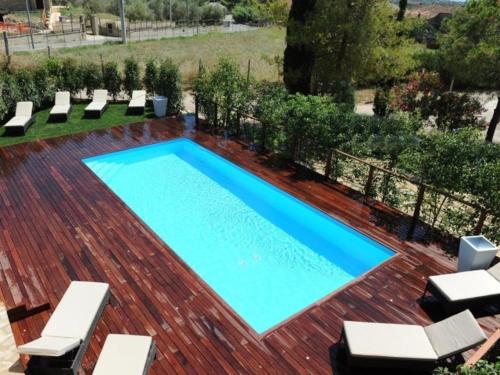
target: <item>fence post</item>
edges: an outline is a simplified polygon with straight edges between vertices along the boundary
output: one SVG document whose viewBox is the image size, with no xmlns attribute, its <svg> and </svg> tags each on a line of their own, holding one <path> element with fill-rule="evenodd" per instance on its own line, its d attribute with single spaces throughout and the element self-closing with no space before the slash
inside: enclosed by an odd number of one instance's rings
<svg viewBox="0 0 500 375">
<path fill-rule="evenodd" d="M 487 216 L 487 212 L 484 208 L 480 210 L 480 213 L 478 221 L 474 230 L 474 235 L 478 235 L 481 234 L 483 227 Z"/>
<path fill-rule="evenodd" d="M 6 56 L 10 56 L 9 44 L 7 32 L 5 31 L 3 31 L 3 37 L 5 50 Z"/>
<path fill-rule="evenodd" d="M 199 96 L 195 95 L 195 127 L 198 128 L 199 124 L 199 106 L 198 97 Z"/>
<path fill-rule="evenodd" d="M 247 84 L 249 84 L 250 80 L 251 64 L 251 59 L 248 60 L 247 75 Z"/>
<path fill-rule="evenodd" d="M 51 58 L 51 47 L 49 46 L 47 46 L 48 58 Z"/>
<path fill-rule="evenodd" d="M 425 187 L 424 185 L 420 185 L 419 187 L 417 199 L 411 223 L 408 230 L 407 239 L 410 240 L 412 239 L 419 219 L 425 192 Z"/>
<path fill-rule="evenodd" d="M 370 165 L 369 167 L 369 171 L 367 181 L 365 187 L 365 199 L 369 198 L 372 189 L 373 183 L 374 174 L 375 170 L 374 166 Z"/>
<path fill-rule="evenodd" d="M 330 179 L 331 173 L 332 175 L 333 163 L 333 158 L 335 151 L 334 149 L 333 149 L 328 152 L 326 162 L 324 175 L 327 180 Z"/>
</svg>

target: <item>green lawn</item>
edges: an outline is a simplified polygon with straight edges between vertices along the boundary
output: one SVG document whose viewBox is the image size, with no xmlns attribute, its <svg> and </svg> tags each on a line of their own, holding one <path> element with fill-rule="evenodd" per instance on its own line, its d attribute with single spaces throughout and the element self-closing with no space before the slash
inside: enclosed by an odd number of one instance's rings
<svg viewBox="0 0 500 375">
<path fill-rule="evenodd" d="M 83 119 L 84 109 L 87 104 L 74 104 L 68 121 L 64 123 L 49 123 L 48 120 L 50 109 L 44 110 L 36 113 L 36 121 L 28 130 L 25 135 L 6 135 L 3 127 L 0 128 L 0 147 L 42 139 L 50 138 L 65 135 L 122 125 L 142 121 L 153 116 L 148 108 L 144 115 L 126 115 L 127 104 L 110 104 L 108 108 L 100 119 Z"/>
</svg>

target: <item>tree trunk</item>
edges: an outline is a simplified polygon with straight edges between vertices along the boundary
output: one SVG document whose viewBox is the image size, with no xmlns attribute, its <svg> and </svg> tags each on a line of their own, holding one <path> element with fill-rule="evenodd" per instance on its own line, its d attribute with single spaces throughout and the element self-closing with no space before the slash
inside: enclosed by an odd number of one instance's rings
<svg viewBox="0 0 500 375">
<path fill-rule="evenodd" d="M 400 21 L 401 21 L 404 19 L 407 6 L 408 1 L 406 0 L 400 0 L 399 3 L 399 11 L 397 16 L 397 20 Z"/>
<path fill-rule="evenodd" d="M 486 137 L 486 141 L 492 142 L 495 134 L 496 128 L 500 119 L 500 96 L 498 96 L 497 99 L 497 105 L 494 112 L 493 116 L 489 125 Z"/>
<path fill-rule="evenodd" d="M 315 6 L 316 0 L 293 0 L 292 3 L 287 28 L 287 45 L 284 55 L 284 82 L 291 93 L 297 93 L 310 94 L 311 90 L 311 80 L 315 59 L 312 44 L 304 35 L 307 22 L 310 15 L 313 11 Z"/>
</svg>

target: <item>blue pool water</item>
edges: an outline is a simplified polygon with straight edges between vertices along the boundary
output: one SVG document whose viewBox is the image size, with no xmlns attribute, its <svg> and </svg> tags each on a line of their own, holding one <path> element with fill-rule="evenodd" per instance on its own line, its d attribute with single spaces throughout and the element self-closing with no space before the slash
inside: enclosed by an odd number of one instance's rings
<svg viewBox="0 0 500 375">
<path fill-rule="evenodd" d="M 264 332 L 391 257 L 392 251 L 217 155 L 190 140 L 180 139 L 84 159 L 84 163 L 149 226 L 221 297 L 258 333 Z"/>
</svg>

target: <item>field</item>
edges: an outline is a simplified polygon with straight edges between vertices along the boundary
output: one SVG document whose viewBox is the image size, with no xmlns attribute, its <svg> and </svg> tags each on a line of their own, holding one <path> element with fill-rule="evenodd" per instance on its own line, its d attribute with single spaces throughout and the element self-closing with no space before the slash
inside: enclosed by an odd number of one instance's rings
<svg viewBox="0 0 500 375">
<path fill-rule="evenodd" d="M 64 58 L 69 57 L 84 61 L 104 62 L 108 60 L 122 61 L 131 55 L 144 63 L 151 58 L 161 59 L 167 57 L 172 58 L 176 63 L 180 64 L 182 76 L 185 83 L 189 83 L 196 74 L 201 60 L 205 66 L 212 66 L 221 57 L 230 57 L 239 63 L 242 69 L 246 71 L 249 59 L 251 63 L 251 73 L 257 80 L 278 80 L 278 66 L 274 61 L 276 56 L 281 57 L 285 47 L 285 29 L 276 27 L 273 28 L 263 28 L 253 31 L 233 33 L 213 33 L 189 37 L 183 37 L 137 42 L 131 42 L 126 46 L 116 43 L 67 49 L 54 50 L 52 56 Z M 43 61 L 48 56 L 44 50 L 37 52 L 18 52 L 13 57 L 13 64 L 23 66 Z"/>
<path fill-rule="evenodd" d="M 105 128 L 142 121 L 152 116 L 148 109 L 144 115 L 126 115 L 127 104 L 110 104 L 106 111 L 100 119 L 83 119 L 84 109 L 87 104 L 80 103 L 73 105 L 69 120 L 64 123 L 48 123 L 50 108 L 36 113 L 36 121 L 28 130 L 25 135 L 15 135 L 17 136 L 6 135 L 4 128 L 0 128 L 0 147 L 4 146 L 53 137 Z"/>
</svg>

